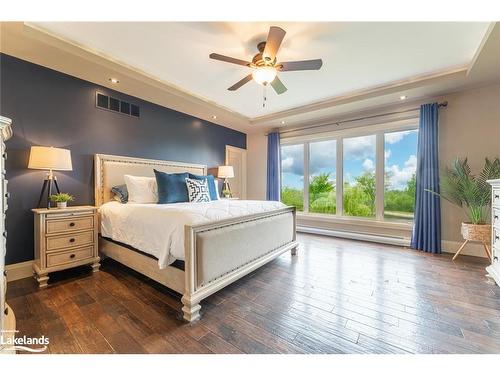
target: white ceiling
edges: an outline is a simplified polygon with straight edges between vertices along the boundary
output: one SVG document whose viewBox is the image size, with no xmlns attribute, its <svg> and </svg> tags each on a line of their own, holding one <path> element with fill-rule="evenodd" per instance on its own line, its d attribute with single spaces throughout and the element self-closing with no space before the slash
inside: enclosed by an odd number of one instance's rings
<svg viewBox="0 0 500 375">
<path fill-rule="evenodd" d="M 188 93 L 226 108 L 251 119 L 377 86 L 422 75 L 465 66 L 471 62 L 488 27 L 488 23 L 257 23 L 179 23 L 105 22 L 101 23 L 45 22 L 34 25 L 55 35 L 96 53 L 175 86 Z M 208 59 L 211 51 L 249 61 L 256 52 L 256 43 L 265 39 L 270 25 L 276 25 L 285 29 L 287 34 L 278 55 L 279 60 L 284 61 L 318 58 L 323 58 L 323 66 L 320 71 L 280 73 L 280 78 L 288 88 L 287 92 L 279 96 L 269 90 L 266 108 L 262 108 L 263 88 L 252 81 L 235 92 L 226 91 L 228 87 L 249 73 L 249 68 Z"/>
</svg>

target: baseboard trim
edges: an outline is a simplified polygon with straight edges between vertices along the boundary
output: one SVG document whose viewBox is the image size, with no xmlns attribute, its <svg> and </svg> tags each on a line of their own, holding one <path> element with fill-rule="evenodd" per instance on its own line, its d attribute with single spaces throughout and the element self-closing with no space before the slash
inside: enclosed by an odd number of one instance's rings
<svg viewBox="0 0 500 375">
<path fill-rule="evenodd" d="M 32 266 L 34 261 L 27 261 L 25 262 L 18 263 L 7 265 L 6 264 L 5 269 L 7 276 L 7 282 L 13 281 L 25 278 L 33 277 L 33 270 Z"/>
<path fill-rule="evenodd" d="M 374 242 L 399 246 L 408 247 L 410 246 L 410 239 L 406 238 L 394 237 L 361 233 L 342 231 L 327 229 L 302 226 L 297 226 L 297 231 L 305 233 L 325 235 L 335 237 Z M 474 242 L 471 242 L 462 250 L 461 255 L 466 255 L 487 258 L 486 254 L 482 244 Z M 442 251 L 445 253 L 455 253 L 463 242 L 443 240 L 442 243 Z"/>
<path fill-rule="evenodd" d="M 334 230 L 301 226 L 297 226 L 297 231 L 300 232 L 307 233 L 324 235 L 343 238 L 373 242 L 408 247 L 410 244 L 410 239 L 407 238 L 386 236 L 351 232 Z"/>
</svg>

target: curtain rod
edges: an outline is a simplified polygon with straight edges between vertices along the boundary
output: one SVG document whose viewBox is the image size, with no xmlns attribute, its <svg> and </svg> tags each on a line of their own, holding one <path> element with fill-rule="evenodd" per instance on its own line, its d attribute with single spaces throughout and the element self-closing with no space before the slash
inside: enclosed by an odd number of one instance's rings
<svg viewBox="0 0 500 375">
<path fill-rule="evenodd" d="M 324 124 L 318 125 L 313 125 L 300 128 L 295 128 L 287 130 L 281 131 L 277 131 L 281 134 L 283 134 L 291 132 L 311 129 L 323 127 L 331 125 L 335 125 L 339 126 L 342 124 L 369 119 L 381 117 L 385 116 L 398 114 L 415 111 L 420 109 L 420 107 L 413 108 L 404 110 L 385 113 L 368 116 L 351 119 Z M 447 107 L 448 103 L 447 100 L 443 102 L 438 104 L 438 107 Z M 267 132 L 266 136 L 269 134 Z"/>
</svg>

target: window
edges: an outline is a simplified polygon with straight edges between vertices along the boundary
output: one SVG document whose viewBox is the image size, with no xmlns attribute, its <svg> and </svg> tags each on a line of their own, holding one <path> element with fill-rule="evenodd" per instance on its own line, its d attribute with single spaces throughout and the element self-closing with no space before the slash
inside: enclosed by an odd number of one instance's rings
<svg viewBox="0 0 500 375">
<path fill-rule="evenodd" d="M 375 176 L 376 162 L 376 136 L 374 135 L 343 139 L 343 214 L 348 216 L 371 217 L 375 217 L 376 180 Z"/>
<path fill-rule="evenodd" d="M 296 145 L 285 145 L 281 146 L 281 167 L 282 172 L 281 187 L 281 200 L 284 204 L 296 207 L 298 211 L 302 211 L 304 206 L 304 144 L 298 144 Z"/>
<path fill-rule="evenodd" d="M 313 142 L 309 144 L 309 212 L 315 213 L 332 214 L 336 214 L 336 191 L 335 187 L 336 183 L 336 140 L 328 140 L 326 141 Z"/>
<path fill-rule="evenodd" d="M 288 205 L 296 206 L 298 210 L 312 215 L 339 216 L 392 221 L 412 221 L 414 216 L 416 163 L 418 132 L 418 119 L 407 119 L 392 123 L 380 124 L 359 128 L 346 129 L 319 134 L 303 135 L 298 138 L 282 138 L 281 143 L 282 181 L 282 202 Z"/>
<path fill-rule="evenodd" d="M 416 186 L 415 181 L 417 158 L 416 158 L 418 130 L 411 130 L 409 131 L 404 131 L 385 133 L 384 138 L 385 177 L 384 190 L 384 219 L 395 220 L 412 220 L 414 215 L 415 193 Z"/>
</svg>

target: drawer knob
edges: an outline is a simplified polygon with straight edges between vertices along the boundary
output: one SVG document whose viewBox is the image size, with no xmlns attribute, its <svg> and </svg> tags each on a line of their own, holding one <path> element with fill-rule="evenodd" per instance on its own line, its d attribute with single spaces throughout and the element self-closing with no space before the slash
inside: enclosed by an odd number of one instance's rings
<svg viewBox="0 0 500 375">
<path fill-rule="evenodd" d="M 494 199 L 499 199 L 500 197 L 500 195 L 496 194 L 494 195 Z"/>
<path fill-rule="evenodd" d="M 68 241 L 72 243 L 75 242 L 75 238 L 72 238 Z"/>
<path fill-rule="evenodd" d="M 71 254 L 70 257 L 71 259 L 75 258 L 75 254 Z"/>
<path fill-rule="evenodd" d="M 75 225 L 74 221 L 73 223 L 72 221 L 69 225 L 70 227 L 74 227 Z"/>
<path fill-rule="evenodd" d="M 499 217 L 497 216 L 499 215 L 495 215 L 494 218 L 494 220 L 498 220 Z"/>
<path fill-rule="evenodd" d="M 493 259 L 494 261 L 498 261 L 498 257 L 496 255 Z"/>
</svg>

